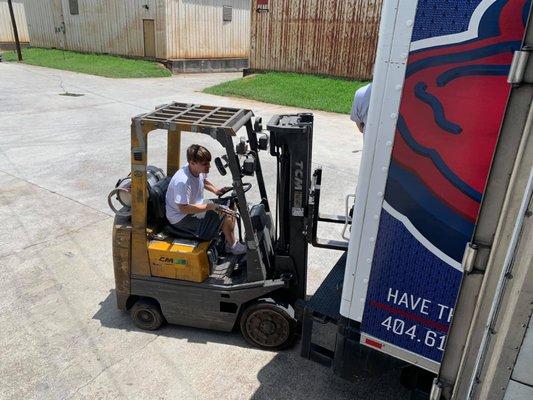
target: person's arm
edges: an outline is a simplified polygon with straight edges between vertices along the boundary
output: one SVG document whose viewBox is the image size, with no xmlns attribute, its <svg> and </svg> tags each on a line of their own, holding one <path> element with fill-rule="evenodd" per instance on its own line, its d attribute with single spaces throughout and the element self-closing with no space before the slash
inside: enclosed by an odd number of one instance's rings
<svg viewBox="0 0 533 400">
<path fill-rule="evenodd" d="M 359 116 L 360 114 L 360 96 L 359 91 L 356 91 L 352 105 L 352 108 L 350 114 L 350 119 L 354 122 L 355 122 L 357 127 L 360 133 L 361 132 L 362 133 L 364 129 L 364 124 Z"/>
<path fill-rule="evenodd" d="M 204 181 L 204 188 L 210 192 L 214 194 L 217 194 L 217 191 L 219 191 L 219 189 L 209 181 L 206 178 Z"/>
<path fill-rule="evenodd" d="M 175 185 L 174 201 L 180 212 L 184 214 L 194 214 L 204 212 L 209 210 L 213 210 L 216 208 L 216 204 L 209 203 L 205 204 L 189 204 L 191 200 L 191 187 L 185 183 L 181 182 L 177 182 Z"/>
<path fill-rule="evenodd" d="M 211 210 L 215 210 L 216 206 L 218 205 L 214 203 L 208 203 L 204 204 L 181 204 L 178 206 L 181 213 L 186 214 L 193 214 L 200 213 Z"/>
<path fill-rule="evenodd" d="M 215 186 L 209 181 L 206 178 L 204 181 L 204 188 L 210 192 L 218 196 L 223 194 L 230 190 L 232 188 L 230 187 L 224 187 L 220 189 Z"/>
</svg>

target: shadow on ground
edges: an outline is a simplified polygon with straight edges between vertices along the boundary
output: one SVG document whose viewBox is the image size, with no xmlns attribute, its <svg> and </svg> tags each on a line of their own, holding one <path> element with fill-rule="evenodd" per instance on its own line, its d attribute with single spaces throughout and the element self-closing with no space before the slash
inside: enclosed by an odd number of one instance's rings
<svg viewBox="0 0 533 400">
<path fill-rule="evenodd" d="M 409 392 L 399 384 L 399 371 L 393 371 L 378 377 L 357 379 L 354 383 L 347 381 L 337 376 L 328 368 L 300 357 L 298 347 L 289 352 L 280 352 L 266 365 L 258 372 L 259 387 L 250 399 L 255 400 L 307 400 L 311 399 L 344 400 L 402 400 L 409 399 Z"/>
<path fill-rule="evenodd" d="M 250 398 L 254 400 L 318 400 L 323 399 L 350 400 L 397 400 L 409 398 L 408 392 L 399 384 L 399 371 L 393 371 L 376 378 L 362 378 L 353 382 L 349 382 L 337 376 L 328 368 L 301 357 L 299 342 L 294 348 L 277 353 L 272 360 L 259 371 L 257 378 L 260 385 Z M 217 343 L 251 349 L 248 344 L 237 331 L 227 333 L 173 325 L 166 325 L 157 331 L 157 335 L 185 340 L 196 343 Z M 106 299 L 100 303 L 101 308 L 92 318 L 100 321 L 103 326 L 111 328 L 129 331 L 140 331 L 133 324 L 128 314 L 117 309 L 115 291 L 111 290 Z"/>
<path fill-rule="evenodd" d="M 242 337 L 238 332 L 221 332 L 197 328 L 188 327 L 169 324 L 166 324 L 158 330 L 154 332 L 154 335 L 179 339 L 184 339 L 190 342 L 199 343 L 217 343 L 247 348 L 252 348 Z M 93 319 L 99 320 L 103 326 L 110 328 L 126 330 L 127 331 L 143 331 L 134 325 L 128 313 L 117 309 L 115 290 L 112 289 L 105 300 L 100 303 L 100 308 L 93 317 Z"/>
</svg>

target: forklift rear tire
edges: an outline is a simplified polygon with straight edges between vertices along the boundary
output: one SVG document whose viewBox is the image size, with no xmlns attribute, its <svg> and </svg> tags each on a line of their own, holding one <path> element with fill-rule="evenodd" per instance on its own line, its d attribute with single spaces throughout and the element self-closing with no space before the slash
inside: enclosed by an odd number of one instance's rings
<svg viewBox="0 0 533 400">
<path fill-rule="evenodd" d="M 255 347 L 257 347 L 268 350 L 278 350 L 286 348 L 293 344 L 297 335 L 297 322 L 286 310 L 283 306 L 275 303 L 260 302 L 253 304 L 245 309 L 240 319 L 240 329 L 245 340 Z"/>
<path fill-rule="evenodd" d="M 130 314 L 134 324 L 140 329 L 152 331 L 160 328 L 164 321 L 164 318 L 161 312 L 159 305 L 155 301 L 147 299 L 140 299 L 131 307 Z"/>
</svg>

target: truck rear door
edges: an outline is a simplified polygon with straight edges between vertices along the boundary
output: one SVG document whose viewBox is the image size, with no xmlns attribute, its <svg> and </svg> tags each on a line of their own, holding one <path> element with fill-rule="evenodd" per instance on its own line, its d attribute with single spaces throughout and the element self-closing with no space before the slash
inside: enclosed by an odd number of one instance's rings
<svg viewBox="0 0 533 400">
<path fill-rule="evenodd" d="M 361 343 L 431 371 L 438 372 L 463 275 L 462 258 L 474 230 L 510 88 L 507 78 L 514 51 L 520 48 L 531 2 L 527 0 L 425 1 L 390 1 L 384 3 L 369 115 L 365 131 L 365 141 L 341 304 L 341 314 L 361 324 Z"/>
</svg>

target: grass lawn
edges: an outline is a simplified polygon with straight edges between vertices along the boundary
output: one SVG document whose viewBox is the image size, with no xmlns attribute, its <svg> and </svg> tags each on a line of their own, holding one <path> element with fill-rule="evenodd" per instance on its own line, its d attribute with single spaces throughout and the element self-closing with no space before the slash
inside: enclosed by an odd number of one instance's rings
<svg viewBox="0 0 533 400">
<path fill-rule="evenodd" d="M 171 75 L 170 71 L 164 68 L 155 62 L 150 61 L 129 59 L 115 56 L 96 54 L 90 54 L 52 49 L 34 48 L 26 48 L 22 50 L 23 62 L 28 64 L 101 76 L 113 78 L 135 78 L 158 77 L 166 77 Z M 2 58 L 7 61 L 18 61 L 17 54 L 15 51 L 8 51 L 3 53 Z"/>
<path fill-rule="evenodd" d="M 212 94 L 245 98 L 257 100 L 269 103 L 342 113 L 350 113 L 355 90 L 367 83 L 364 82 L 335 78 L 293 73 L 270 72 L 262 74 L 253 75 L 240 79 L 227 82 L 207 88 L 204 92 Z"/>
</svg>

